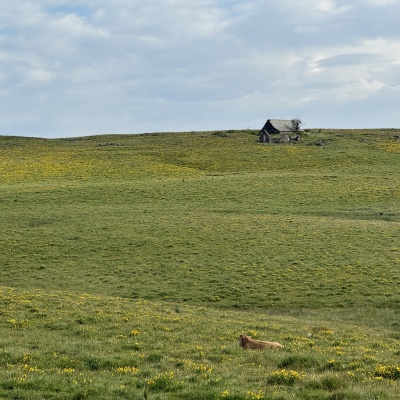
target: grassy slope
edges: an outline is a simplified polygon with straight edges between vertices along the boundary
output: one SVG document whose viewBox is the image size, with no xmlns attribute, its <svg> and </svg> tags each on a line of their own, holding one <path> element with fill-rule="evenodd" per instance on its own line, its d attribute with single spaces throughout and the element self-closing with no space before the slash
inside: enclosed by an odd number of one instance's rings
<svg viewBox="0 0 400 400">
<path fill-rule="evenodd" d="M 51 397 L 57 398 L 57 391 L 96 398 L 113 378 L 116 369 L 131 366 L 142 372 L 131 370 L 122 388 L 109 387 L 110 392 L 121 389 L 119 397 L 142 396 L 146 386 L 149 398 L 177 398 L 178 394 L 210 393 L 208 398 L 221 397 L 226 389 L 225 398 L 256 398 L 265 387 L 265 378 L 284 364 L 305 374 L 294 387 L 266 393 L 264 398 L 285 398 L 293 393 L 300 398 L 323 398 L 337 392 L 337 398 L 373 398 L 378 395 L 396 399 L 397 385 L 387 386 L 390 379 L 383 379 L 383 388 L 372 389 L 381 377 L 376 368 L 384 364 L 387 378 L 396 378 L 395 353 L 399 326 L 396 319 L 400 296 L 397 283 L 399 279 L 400 183 L 398 168 L 400 145 L 393 131 L 324 131 L 308 133 L 302 143 L 295 145 L 260 145 L 250 132 L 187 133 L 137 136 L 106 136 L 67 140 L 49 140 L 0 137 L 0 162 L 1 284 L 18 290 L 2 308 L 4 333 L 18 332 L 22 339 L 13 347 L 10 336 L 3 336 L 3 372 L 10 375 L 2 394 L 12 396 L 17 389 L 26 394 L 23 382 L 17 383 L 24 371 L 24 356 L 32 345 L 44 377 L 57 381 Z M 284 341 L 290 348 L 266 361 L 265 356 L 243 354 L 233 341 L 242 330 Z M 61 354 L 75 352 L 74 378 L 57 377 L 58 362 L 48 355 L 57 351 L 59 330 L 73 343 Z M 181 316 L 182 304 L 223 307 L 228 311 L 208 308 L 184 308 L 192 317 L 171 330 L 157 321 Z M 206 372 L 210 368 L 220 371 L 200 384 L 187 370 Z M 95 353 L 108 360 L 105 367 L 92 369 L 86 358 Z M 100 380 L 87 391 L 77 377 L 87 374 Z M 79 295 L 90 292 L 99 304 L 84 308 Z M 242 365 L 254 380 L 236 382 L 235 372 Z M 233 313 L 232 308 L 263 309 L 262 314 Z M 109 311 L 104 319 L 96 317 L 98 309 L 125 310 L 116 315 Z M 139 319 L 138 323 L 124 327 L 118 317 L 126 312 L 128 321 Z M 108 350 L 102 348 L 120 334 L 125 338 Z M 318 352 L 305 334 L 315 329 Z M 129 333 L 131 328 L 140 332 L 138 349 Z M 212 345 L 202 344 L 208 330 L 214 331 Z M 284 360 L 292 353 L 305 359 L 304 363 Z M 58 305 L 60 330 L 51 326 Z M 24 296 L 39 302 L 32 313 Z M 135 308 L 145 304 L 148 322 Z M 149 381 L 159 373 L 160 390 Z M 340 366 L 326 367 L 336 354 Z M 193 347 L 207 347 L 206 354 L 197 354 Z M 33 388 L 38 386 L 36 374 L 32 370 Z M 170 341 L 181 343 L 187 342 L 176 350 Z M 344 384 L 325 382 L 339 377 Z M 362 381 L 370 382 L 364 389 L 359 386 Z M 161 345 L 156 344 L 155 336 L 161 336 Z M 143 303 L 141 299 L 166 303 Z M 183 375 L 178 379 L 163 373 Z M 336 349 L 347 342 L 345 351 Z M 11 297 L 6 289 L 4 299 Z"/>
<path fill-rule="evenodd" d="M 399 399 L 398 332 L 381 327 L 374 329 L 341 320 L 339 316 L 327 319 L 319 312 L 290 316 L 251 312 L 223 311 L 211 308 L 180 305 L 68 293 L 30 290 L 24 291 L 2 288 L 0 295 L 0 306 L 2 311 L 0 349 L 0 398 L 21 399 L 116 399 L 211 399 L 354 399 L 362 400 L 383 399 Z M 243 331 L 259 338 L 269 338 L 284 343 L 285 349 L 280 351 L 244 352 L 237 344 L 238 333 Z M 387 310 L 383 312 L 388 321 L 398 317 L 395 312 Z M 382 312 L 374 314 L 379 320 L 383 320 Z"/>
</svg>

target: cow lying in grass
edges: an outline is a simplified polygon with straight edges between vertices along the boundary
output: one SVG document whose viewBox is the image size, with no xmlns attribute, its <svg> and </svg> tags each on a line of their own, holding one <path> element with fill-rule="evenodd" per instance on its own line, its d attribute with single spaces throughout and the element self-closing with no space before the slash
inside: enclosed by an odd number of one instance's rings
<svg viewBox="0 0 400 400">
<path fill-rule="evenodd" d="M 244 334 L 242 334 L 241 336 L 240 334 L 239 344 L 242 348 L 246 350 L 248 349 L 257 350 L 269 348 L 283 348 L 283 347 L 280 343 L 276 342 L 271 342 L 258 340 L 254 340 L 250 337 Z"/>
</svg>

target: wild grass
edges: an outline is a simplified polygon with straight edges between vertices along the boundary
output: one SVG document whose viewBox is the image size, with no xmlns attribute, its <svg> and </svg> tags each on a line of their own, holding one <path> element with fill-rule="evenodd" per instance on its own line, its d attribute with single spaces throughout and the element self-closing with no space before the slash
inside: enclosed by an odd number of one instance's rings
<svg viewBox="0 0 400 400">
<path fill-rule="evenodd" d="M 314 315 L 306 313 L 301 318 L 285 315 L 270 315 L 264 312 L 250 312 L 226 311 L 205 307 L 98 296 L 36 290 L 25 291 L 2 288 L 0 295 L 1 324 L 0 359 L 0 394 L 2 398 L 56 399 L 99 398 L 231 399 L 285 399 L 294 398 L 397 399 L 399 394 L 398 339 L 391 330 L 383 327 L 373 329 L 344 322 L 338 316 L 330 320 L 323 320 L 321 313 Z M 260 352 L 243 351 L 238 345 L 238 332 L 246 331 L 255 337 L 278 340 L 285 345 L 285 349 Z"/>
<path fill-rule="evenodd" d="M 264 145 L 257 142 L 253 131 L 198 132 L 143 135 L 118 135 L 52 140 L 0 136 L 0 272 L 1 292 L 0 398 L 35 398 L 266 399 L 397 399 L 399 395 L 399 282 L 400 187 L 398 130 L 343 131 L 306 131 L 300 144 Z M 286 346 L 283 352 L 242 352 L 236 341 L 240 333 L 247 333 L 259 339 L 278 340 Z"/>
</svg>

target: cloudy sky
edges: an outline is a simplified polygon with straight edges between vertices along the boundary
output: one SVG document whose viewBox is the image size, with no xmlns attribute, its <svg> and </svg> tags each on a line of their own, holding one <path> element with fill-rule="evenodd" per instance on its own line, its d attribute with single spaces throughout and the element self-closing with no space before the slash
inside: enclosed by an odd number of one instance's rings
<svg viewBox="0 0 400 400">
<path fill-rule="evenodd" d="M 16 135 L 46 137 L 65 137 L 112 133 L 129 133 L 231 129 L 260 129 L 267 118 L 291 119 L 298 116 L 307 128 L 400 128 L 400 31 L 399 26 L 400 0 L 206 0 L 0 0 L 0 135 Z"/>
</svg>

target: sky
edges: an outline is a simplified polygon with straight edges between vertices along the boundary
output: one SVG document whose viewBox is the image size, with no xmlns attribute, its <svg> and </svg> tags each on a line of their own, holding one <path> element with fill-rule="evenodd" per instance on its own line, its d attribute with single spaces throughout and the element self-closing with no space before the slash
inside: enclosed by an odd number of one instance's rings
<svg viewBox="0 0 400 400">
<path fill-rule="evenodd" d="M 301 119 L 304 128 L 400 128 L 400 31 L 399 26 L 400 0 L 199 0 L 0 0 L 0 135 L 11 135 L 50 138 L 97 135 L 237 129 L 261 129 L 267 119 Z"/>
</svg>

